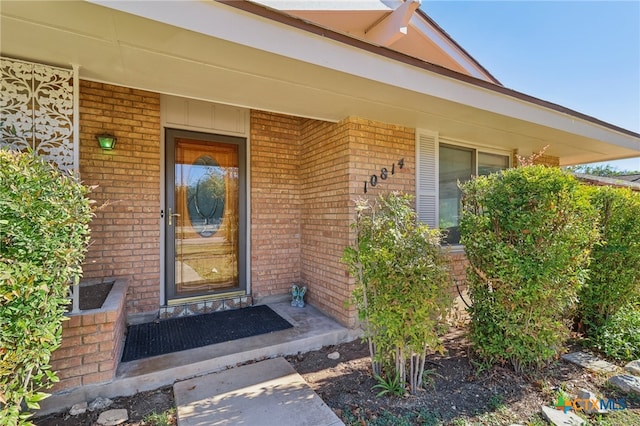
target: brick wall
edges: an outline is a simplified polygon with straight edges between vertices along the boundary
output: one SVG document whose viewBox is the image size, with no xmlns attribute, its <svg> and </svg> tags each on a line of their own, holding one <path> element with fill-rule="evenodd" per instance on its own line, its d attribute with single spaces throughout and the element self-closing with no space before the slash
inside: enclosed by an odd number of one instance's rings
<svg viewBox="0 0 640 426">
<path fill-rule="evenodd" d="M 466 277 L 466 269 L 468 265 L 468 260 L 465 255 L 464 251 L 456 251 L 448 254 L 451 270 L 451 274 L 453 278 L 454 282 L 454 286 L 453 290 L 457 295 L 457 291 L 455 288 L 455 283 L 458 283 L 460 289 L 467 288 Z"/>
<path fill-rule="evenodd" d="M 359 118 L 350 118 L 347 120 L 349 131 L 350 174 L 350 183 L 349 188 L 351 200 L 364 195 L 364 181 L 370 181 L 371 175 L 376 174 L 378 183 L 375 188 L 368 184 L 367 196 L 372 197 L 394 191 L 399 191 L 415 195 L 415 129 L 371 121 Z M 384 180 L 380 178 L 382 167 L 387 169 L 388 178 Z M 404 159 L 404 166 L 401 170 L 398 163 L 400 159 Z M 395 174 L 391 175 L 391 169 L 395 162 Z"/>
<path fill-rule="evenodd" d="M 379 174 L 382 167 L 389 169 L 389 178 L 368 191 L 372 197 L 383 191 L 401 190 L 413 193 L 415 186 L 415 170 L 414 166 L 415 138 L 414 130 L 350 117 L 336 124 L 258 111 L 251 111 L 251 230 L 252 294 L 257 300 L 267 296 L 288 294 L 292 283 L 300 282 L 308 286 L 307 300 L 345 325 L 355 325 L 356 315 L 354 309 L 344 309 L 344 303 L 352 292 L 353 282 L 339 258 L 351 239 L 349 224 L 354 218 L 354 198 L 363 195 L 363 182 L 373 174 Z M 396 165 L 396 174 L 390 175 L 392 165 L 401 159 L 405 158 L 405 168 L 401 170 Z"/>
<path fill-rule="evenodd" d="M 305 119 L 302 128 L 301 170 L 302 204 L 302 222 L 301 279 L 308 287 L 308 301 L 332 317 L 345 324 L 351 323 L 354 315 L 344 309 L 343 305 L 350 291 L 350 281 L 339 261 L 342 252 L 349 240 L 349 134 L 348 123 L 343 122 L 336 124 Z"/>
<path fill-rule="evenodd" d="M 250 162 L 251 184 L 251 285 L 253 297 L 257 299 L 289 292 L 292 282 L 300 282 L 300 234 L 301 208 L 299 175 L 300 171 L 300 118 L 258 111 L 251 111 L 251 144 Z"/>
<path fill-rule="evenodd" d="M 533 157 L 533 164 L 538 165 L 544 165 L 552 167 L 560 167 L 560 158 L 558 157 L 538 152 L 534 153 L 530 156 L 520 156 L 515 150 L 513 154 L 512 164 L 514 168 L 520 166 L 519 156 L 521 157 L 525 162 L 525 164 L 531 160 L 531 157 Z"/>
<path fill-rule="evenodd" d="M 103 305 L 104 309 L 86 311 L 78 314 L 71 314 L 68 321 L 62 323 L 62 340 L 60 348 L 53 353 L 51 362 L 52 370 L 56 371 L 60 380 L 53 388 L 53 392 L 58 392 L 80 386 L 109 381 L 114 378 L 124 342 L 124 334 L 126 326 L 125 303 L 125 291 L 126 285 L 123 280 L 115 285 L 107 300 Z"/>
<path fill-rule="evenodd" d="M 372 173 L 380 176 L 381 168 L 386 167 L 390 173 L 386 180 L 380 179 L 377 186 L 368 190 L 368 196 L 374 197 L 383 192 L 398 190 L 413 193 L 415 188 L 415 170 L 414 166 L 415 138 L 414 130 L 356 118 L 348 118 L 336 124 L 305 120 L 303 124 L 301 162 L 302 200 L 302 281 L 309 285 L 309 301 L 345 325 L 351 326 L 355 324 L 357 316 L 353 308 L 345 309 L 344 302 L 349 299 L 353 286 L 353 281 L 340 261 L 344 248 L 351 243 L 352 235 L 349 225 L 355 217 L 355 199 L 364 195 L 364 181 L 369 179 Z M 401 158 L 405 159 L 405 168 L 401 170 L 396 166 L 396 174 L 390 175 L 392 164 Z"/>
<path fill-rule="evenodd" d="M 560 161 L 559 157 L 548 155 L 545 154 L 535 159 L 534 164 L 538 165 L 544 165 L 552 167 L 559 167 L 560 165 Z"/>
<path fill-rule="evenodd" d="M 99 278 L 117 276 L 131 276 L 127 304 L 128 314 L 157 311 L 159 305 L 160 275 L 159 242 L 160 234 L 159 222 L 160 188 L 160 103 L 158 94 L 122 87 L 87 81 L 80 81 L 80 171 L 83 182 L 88 185 L 99 185 L 92 193 L 92 198 L 97 201 L 96 205 L 109 204 L 97 211 L 91 225 L 92 240 L 84 266 L 84 278 Z M 101 151 L 94 136 L 102 132 L 113 133 L 117 138 L 117 145 L 113 151 Z"/>
<path fill-rule="evenodd" d="M 467 311 L 467 307 L 471 302 L 468 291 L 468 284 L 466 280 L 466 270 L 469 263 L 464 251 L 456 251 L 448 254 L 453 282 L 450 291 L 454 298 L 452 309 L 448 320 L 454 322 L 452 323 L 461 325 L 469 321 L 469 315 Z"/>
<path fill-rule="evenodd" d="M 364 182 L 368 181 L 367 195 L 370 199 L 394 191 L 398 191 L 415 195 L 415 129 L 356 118 L 349 118 L 350 138 L 350 183 L 349 187 L 350 195 L 350 223 L 355 219 L 354 201 L 356 198 L 364 196 Z M 376 175 L 378 184 L 374 187 L 371 186 L 371 175 Z M 382 168 L 387 168 L 387 179 L 381 179 Z M 399 162 L 404 159 L 404 167 L 400 169 Z M 391 174 L 392 167 L 396 173 Z M 355 314 L 352 319 L 356 319 Z"/>
</svg>

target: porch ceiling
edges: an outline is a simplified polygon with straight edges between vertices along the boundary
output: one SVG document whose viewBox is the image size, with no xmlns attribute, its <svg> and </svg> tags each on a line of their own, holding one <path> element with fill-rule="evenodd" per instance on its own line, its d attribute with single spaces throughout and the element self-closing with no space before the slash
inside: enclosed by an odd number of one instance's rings
<svg viewBox="0 0 640 426">
<path fill-rule="evenodd" d="M 438 130 L 441 136 L 508 149 L 518 148 L 521 153 L 528 154 L 550 144 L 548 154 L 560 157 L 562 165 L 640 156 L 640 137 L 589 120 L 403 63 L 221 4 L 208 1 L 180 2 L 113 2 L 107 7 L 87 2 L 28 2 L 3 0 L 0 4 L 0 53 L 5 56 L 66 67 L 78 63 L 81 78 L 216 102 L 332 121 L 354 116 L 412 127 Z M 135 15 L 143 14 L 154 20 Z"/>
</svg>

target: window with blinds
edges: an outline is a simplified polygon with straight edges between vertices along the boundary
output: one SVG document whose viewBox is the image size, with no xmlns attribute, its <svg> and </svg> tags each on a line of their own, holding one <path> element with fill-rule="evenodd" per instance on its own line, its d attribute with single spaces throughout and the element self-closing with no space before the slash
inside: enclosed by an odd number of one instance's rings
<svg viewBox="0 0 640 426">
<path fill-rule="evenodd" d="M 466 144 L 458 144 L 453 141 L 439 139 L 438 133 L 425 131 L 417 131 L 417 186 L 416 191 L 417 197 L 416 206 L 419 220 L 427 224 L 431 227 L 437 227 L 444 231 L 447 244 L 458 244 L 460 240 L 459 228 L 458 228 L 461 211 L 461 192 L 457 184 L 467 181 L 475 176 L 488 174 L 509 168 L 511 153 L 489 150 Z"/>
</svg>

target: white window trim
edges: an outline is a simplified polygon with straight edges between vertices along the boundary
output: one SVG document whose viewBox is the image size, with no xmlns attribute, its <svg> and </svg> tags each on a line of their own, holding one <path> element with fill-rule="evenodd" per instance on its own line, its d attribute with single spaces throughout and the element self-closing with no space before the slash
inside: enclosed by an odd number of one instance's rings
<svg viewBox="0 0 640 426">
<path fill-rule="evenodd" d="M 416 153 L 416 208 L 419 220 L 434 228 L 439 228 L 439 148 L 441 143 L 451 146 L 471 149 L 475 150 L 476 155 L 475 166 L 475 174 L 478 174 L 478 153 L 502 155 L 508 157 L 508 168 L 513 167 L 514 152 L 488 145 L 480 144 L 458 139 L 440 137 L 438 132 L 425 129 L 416 129 L 415 149 Z M 449 245 L 451 251 L 463 251 L 463 246 L 458 244 Z M 428 209 L 430 201 L 435 201 L 435 205 Z M 433 183 L 433 188 L 426 187 L 428 183 Z M 432 157 L 426 157 L 431 152 Z"/>
<path fill-rule="evenodd" d="M 438 149 L 440 144 L 444 144 L 449 145 L 454 147 L 458 146 L 463 148 L 474 149 L 476 152 L 476 157 L 475 172 L 477 176 L 478 170 L 478 158 L 477 154 L 480 152 L 489 154 L 493 154 L 500 155 L 508 157 L 509 161 L 509 168 L 513 167 L 513 163 L 514 151 L 505 150 L 505 149 L 498 148 L 488 145 L 474 143 L 467 141 L 448 138 L 439 138 Z"/>
</svg>

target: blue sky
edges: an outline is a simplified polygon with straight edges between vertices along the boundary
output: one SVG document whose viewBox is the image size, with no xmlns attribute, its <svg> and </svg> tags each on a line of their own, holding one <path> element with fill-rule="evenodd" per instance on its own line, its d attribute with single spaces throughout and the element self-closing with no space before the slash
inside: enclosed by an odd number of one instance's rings
<svg viewBox="0 0 640 426">
<path fill-rule="evenodd" d="M 421 8 L 505 86 L 545 100 L 553 102 L 630 130 L 640 133 L 640 0 L 626 1 L 493 1 L 423 0 Z M 620 170 L 640 170 L 640 158 L 610 163 Z"/>
</svg>

